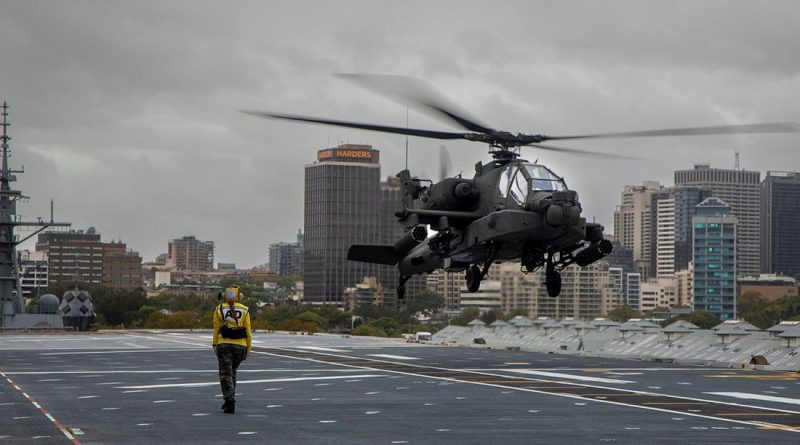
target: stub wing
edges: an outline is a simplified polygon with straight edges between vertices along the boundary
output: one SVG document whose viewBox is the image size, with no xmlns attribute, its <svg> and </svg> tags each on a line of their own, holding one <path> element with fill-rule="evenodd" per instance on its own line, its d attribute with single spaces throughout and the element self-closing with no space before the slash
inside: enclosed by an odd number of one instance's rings
<svg viewBox="0 0 800 445">
<path fill-rule="evenodd" d="M 348 249 L 347 259 L 351 261 L 355 261 L 395 266 L 401 258 L 400 257 L 395 250 L 393 246 L 383 245 L 353 245 Z"/>
</svg>

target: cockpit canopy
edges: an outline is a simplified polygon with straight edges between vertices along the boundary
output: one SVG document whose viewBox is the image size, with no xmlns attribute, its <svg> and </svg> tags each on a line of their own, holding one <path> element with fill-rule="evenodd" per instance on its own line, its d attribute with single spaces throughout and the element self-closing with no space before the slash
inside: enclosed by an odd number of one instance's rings
<svg viewBox="0 0 800 445">
<path fill-rule="evenodd" d="M 546 167 L 538 164 L 522 163 L 515 163 L 506 166 L 501 173 L 500 180 L 498 183 L 498 190 L 501 197 L 511 197 L 520 205 L 524 204 L 527 200 L 528 196 L 531 192 L 550 192 L 567 190 L 566 182 Z"/>
</svg>

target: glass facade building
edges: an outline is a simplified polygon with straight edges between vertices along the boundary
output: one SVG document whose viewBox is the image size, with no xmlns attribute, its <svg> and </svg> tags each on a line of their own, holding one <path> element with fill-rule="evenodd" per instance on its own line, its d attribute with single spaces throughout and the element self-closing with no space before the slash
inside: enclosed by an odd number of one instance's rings
<svg viewBox="0 0 800 445">
<path fill-rule="evenodd" d="M 736 318 L 737 271 L 736 242 L 737 218 L 731 214 L 729 206 L 719 198 L 709 197 L 696 206 L 696 214 L 693 220 L 693 251 L 694 273 L 693 277 L 694 311 L 706 311 L 716 314 L 722 321 Z"/>
<path fill-rule="evenodd" d="M 797 232 L 796 226 L 800 220 L 800 173 L 794 172 L 768 172 L 762 184 L 761 243 L 762 272 L 778 274 L 793 277 L 800 273 L 800 237 Z"/>
<path fill-rule="evenodd" d="M 304 299 L 313 304 L 333 304 L 342 307 L 344 300 L 344 289 L 355 285 L 370 276 L 377 276 L 377 265 L 346 260 L 348 250 L 352 244 L 380 244 L 379 220 L 380 196 L 380 174 L 379 153 L 368 145 L 346 145 L 318 151 L 317 162 L 305 166 L 304 217 Z"/>
<path fill-rule="evenodd" d="M 712 168 L 708 165 L 695 165 L 693 170 L 680 170 L 674 172 L 675 186 L 692 186 L 706 189 L 711 193 L 707 196 L 714 196 L 724 201 L 730 208 L 731 215 L 735 216 L 738 224 L 737 229 L 736 249 L 737 253 L 737 273 L 744 275 L 757 275 L 761 268 L 761 251 L 760 247 L 761 229 L 761 187 L 760 172 L 737 169 L 722 169 Z"/>
</svg>

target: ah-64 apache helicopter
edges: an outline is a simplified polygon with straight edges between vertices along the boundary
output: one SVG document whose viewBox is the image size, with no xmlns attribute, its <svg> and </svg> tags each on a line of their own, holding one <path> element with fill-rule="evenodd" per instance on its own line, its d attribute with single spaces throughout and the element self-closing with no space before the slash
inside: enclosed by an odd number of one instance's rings
<svg viewBox="0 0 800 445">
<path fill-rule="evenodd" d="M 387 126 L 261 111 L 244 111 L 257 116 L 337 126 L 445 140 L 467 140 L 488 144 L 493 160 L 476 164 L 474 178 L 450 177 L 435 183 L 414 177 L 406 169 L 397 174 L 402 182 L 404 208 L 394 213 L 407 232 L 392 245 L 352 245 L 348 251 L 347 260 L 397 266 L 401 275 L 396 294 L 403 299 L 406 282 L 411 276 L 436 270 L 464 271 L 468 290 L 475 293 L 494 262 L 518 260 L 526 273 L 544 266 L 547 294 L 557 298 L 561 289 L 561 270 L 574 263 L 584 268 L 611 253 L 613 244 L 603 237 L 603 225 L 588 222 L 581 216 L 582 208 L 576 192 L 568 188 L 563 178 L 542 164 L 529 162 L 521 158 L 515 148 L 528 147 L 602 157 L 621 158 L 625 157 L 541 144 L 548 141 L 599 138 L 616 138 L 747 133 L 776 133 L 800 131 L 797 123 L 771 123 L 561 136 L 513 133 L 494 129 L 458 110 L 416 80 L 398 76 L 341 75 L 366 87 L 413 104 L 459 125 L 469 132 L 449 132 Z M 429 239 L 426 225 L 436 233 Z"/>
</svg>

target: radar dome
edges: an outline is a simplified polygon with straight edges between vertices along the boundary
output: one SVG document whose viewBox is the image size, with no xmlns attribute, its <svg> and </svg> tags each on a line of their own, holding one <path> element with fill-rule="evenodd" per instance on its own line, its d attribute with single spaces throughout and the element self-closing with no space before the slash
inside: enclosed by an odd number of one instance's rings
<svg viewBox="0 0 800 445">
<path fill-rule="evenodd" d="M 58 312 L 59 307 L 60 303 L 59 299 L 56 295 L 50 294 L 46 294 L 39 297 L 38 303 L 39 313 L 48 314 L 54 314 Z"/>
</svg>

